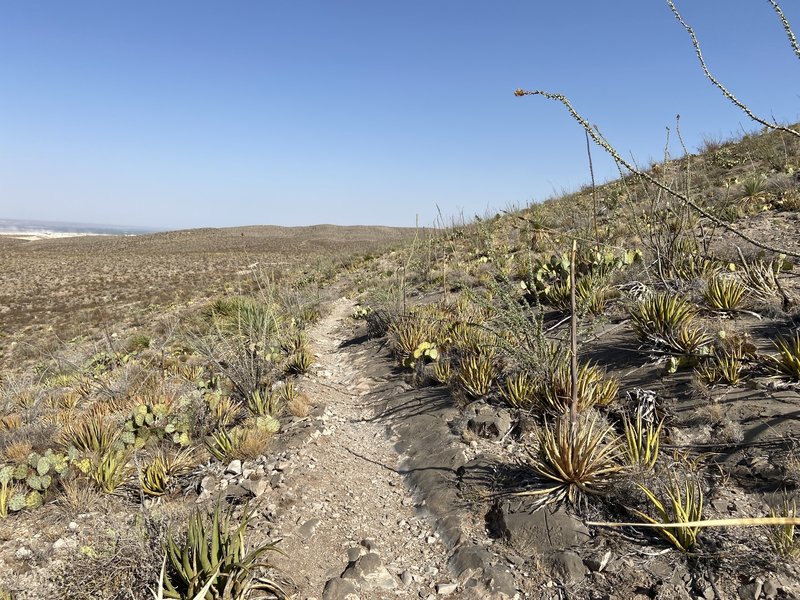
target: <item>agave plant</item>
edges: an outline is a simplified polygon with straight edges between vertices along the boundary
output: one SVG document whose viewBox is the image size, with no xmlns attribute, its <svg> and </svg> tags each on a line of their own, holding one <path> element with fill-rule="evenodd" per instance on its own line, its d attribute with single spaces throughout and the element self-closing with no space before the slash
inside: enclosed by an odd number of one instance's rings
<svg viewBox="0 0 800 600">
<path fill-rule="evenodd" d="M 684 355 L 692 355 L 700 353 L 712 340 L 708 334 L 696 325 L 697 309 L 689 300 L 674 294 L 663 293 L 646 296 L 634 305 L 630 311 L 632 327 L 642 341 Z"/>
<path fill-rule="evenodd" d="M 800 381 L 800 331 L 793 337 L 780 337 L 772 343 L 778 348 L 778 355 L 770 358 L 770 365 L 775 372 L 781 375 L 785 376 L 794 381 Z"/>
<path fill-rule="evenodd" d="M 62 434 L 62 439 L 65 446 L 71 446 L 80 451 L 96 454 L 105 454 L 115 446 L 122 432 L 121 428 L 113 421 L 101 415 L 81 415 L 63 427 Z"/>
<path fill-rule="evenodd" d="M 745 285 L 738 280 L 732 277 L 714 277 L 708 283 L 705 291 L 703 297 L 710 308 L 721 311 L 732 311 L 741 307 L 747 289 Z"/>
<path fill-rule="evenodd" d="M 508 376 L 500 389 L 501 394 L 505 401 L 511 406 L 515 408 L 525 409 L 529 408 L 535 403 L 536 397 L 536 389 L 534 379 L 525 371 L 518 371 Z"/>
<path fill-rule="evenodd" d="M 159 452 L 145 465 L 140 474 L 140 483 L 142 490 L 146 495 L 155 497 L 160 496 L 167 492 L 169 484 L 173 477 L 183 474 L 189 471 L 192 465 L 192 449 L 185 449 L 175 454 L 170 454 Z"/>
<path fill-rule="evenodd" d="M 550 371 L 544 375 L 539 377 L 535 386 L 534 397 L 543 410 L 554 415 L 561 415 L 570 407 L 572 392 L 571 367 L 570 362 L 565 353 L 559 353 L 553 359 Z M 606 377 L 604 372 L 600 367 L 588 362 L 579 365 L 577 378 L 578 384 L 577 395 L 579 411 L 583 411 L 596 405 L 605 406 L 611 403 L 617 396 L 619 389 L 619 382 L 614 378 Z"/>
<path fill-rule="evenodd" d="M 258 572 L 272 567 L 264 558 L 268 552 L 279 551 L 273 542 L 247 550 L 246 533 L 254 512 L 249 510 L 239 520 L 234 520 L 230 511 L 223 515 L 218 504 L 209 521 L 197 509 L 190 517 L 185 538 L 177 540 L 171 533 L 167 534 L 165 546 L 166 557 L 159 588 L 162 597 L 179 600 L 193 600 L 200 598 L 207 600 L 237 599 L 246 600 L 256 593 L 269 593 L 281 599 L 289 597 L 276 580 L 257 576 Z"/>
<path fill-rule="evenodd" d="M 489 391 L 493 383 L 496 376 L 496 368 L 492 358 L 493 357 L 482 354 L 477 355 L 471 354 L 460 361 L 458 372 L 456 377 L 459 384 L 468 395 L 475 398 L 479 398 L 485 396 Z"/>
<path fill-rule="evenodd" d="M 637 409 L 635 419 L 631 419 L 626 415 L 623 422 L 626 443 L 623 447 L 623 454 L 628 464 L 635 469 L 645 470 L 649 471 L 653 469 L 658 458 L 660 445 L 660 436 L 664 423 L 663 418 L 657 425 L 650 421 L 645 422 L 642 417 L 642 412 Z"/>
<path fill-rule="evenodd" d="M 677 549 L 683 552 L 688 552 L 696 546 L 701 527 L 688 524 L 702 520 L 703 506 L 703 498 L 702 485 L 695 473 L 688 471 L 670 474 L 663 490 L 663 499 L 659 498 L 657 492 L 640 483 L 636 483 L 651 504 L 655 517 L 637 510 L 633 511 L 646 522 L 656 524 L 687 524 L 683 526 L 666 528 L 657 528 L 658 532 Z"/>
</svg>

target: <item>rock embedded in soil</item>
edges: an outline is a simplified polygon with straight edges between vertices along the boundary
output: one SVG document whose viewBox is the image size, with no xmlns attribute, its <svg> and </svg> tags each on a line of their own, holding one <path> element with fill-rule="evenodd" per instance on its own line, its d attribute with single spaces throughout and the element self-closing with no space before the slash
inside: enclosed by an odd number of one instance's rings
<svg viewBox="0 0 800 600">
<path fill-rule="evenodd" d="M 323 600 L 361 600 L 358 590 L 354 583 L 350 580 L 336 577 L 329 580 L 326 584 L 322 596 Z"/>
</svg>

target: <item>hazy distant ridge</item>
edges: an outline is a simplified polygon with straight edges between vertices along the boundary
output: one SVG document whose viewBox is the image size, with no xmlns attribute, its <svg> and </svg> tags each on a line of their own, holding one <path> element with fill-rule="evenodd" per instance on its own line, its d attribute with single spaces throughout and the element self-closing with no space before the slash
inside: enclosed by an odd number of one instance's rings
<svg viewBox="0 0 800 600">
<path fill-rule="evenodd" d="M 0 232 L 26 233 L 30 234 L 51 233 L 89 234 L 104 235 L 133 235 L 151 233 L 159 230 L 153 228 L 131 227 L 83 223 L 30 220 L 0 219 Z"/>
</svg>

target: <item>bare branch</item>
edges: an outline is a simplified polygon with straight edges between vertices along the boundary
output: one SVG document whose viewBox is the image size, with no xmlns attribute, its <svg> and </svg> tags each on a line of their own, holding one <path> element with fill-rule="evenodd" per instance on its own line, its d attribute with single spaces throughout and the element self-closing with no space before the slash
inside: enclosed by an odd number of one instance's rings
<svg viewBox="0 0 800 600">
<path fill-rule="evenodd" d="M 594 130 L 588 121 L 577 112 L 567 98 L 560 94 L 539 90 L 530 91 L 518 89 L 514 92 L 516 96 L 542 96 L 548 99 L 557 101 L 564 105 L 574 120 L 580 124 L 596 144 L 606 151 L 618 164 L 659 188 L 675 197 L 717 225 L 729 231 L 755 246 L 773 253 L 782 254 L 796 258 L 800 258 L 800 252 L 776 247 L 755 239 L 740 231 L 707 211 L 692 200 L 686 195 L 665 184 L 624 159 L 613 146 Z M 798 132 L 792 131 L 796 136 Z"/>
<path fill-rule="evenodd" d="M 688 33 L 704 74 L 711 82 L 714 86 L 718 88 L 727 99 L 748 116 L 752 120 L 769 129 L 783 131 L 796 136 L 800 138 L 800 132 L 794 130 L 780 125 L 774 122 L 770 122 L 752 112 L 752 110 L 737 98 L 717 79 L 713 76 L 708 67 L 702 54 L 699 42 L 692 28 L 683 18 L 677 9 L 673 0 L 665 0 L 678 21 Z"/>
<path fill-rule="evenodd" d="M 796 56 L 800 59 L 800 45 L 798 45 L 798 41 L 793 32 L 788 21 L 783 12 L 777 0 L 768 0 L 777 14 L 787 35 L 789 42 L 793 49 Z"/>
</svg>

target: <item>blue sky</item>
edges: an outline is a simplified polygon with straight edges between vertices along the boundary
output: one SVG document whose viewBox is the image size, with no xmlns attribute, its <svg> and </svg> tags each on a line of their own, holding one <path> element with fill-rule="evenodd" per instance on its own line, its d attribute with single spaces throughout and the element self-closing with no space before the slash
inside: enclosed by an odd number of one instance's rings
<svg viewBox="0 0 800 600">
<path fill-rule="evenodd" d="M 743 115 L 724 101 L 701 74 L 687 36 L 662 0 L 578 0 L 561 2 L 442 0 L 279 0 L 90 2 L 81 0 L 0 0 L 0 218 L 60 220 L 169 228 L 255 224 L 303 225 L 316 223 L 413 225 L 434 223 L 438 206 L 445 216 L 480 214 L 525 204 L 586 183 L 589 178 L 583 133 L 559 106 L 538 98 L 514 98 L 516 87 L 563 92 L 623 152 L 644 163 L 661 155 L 665 131 L 679 112 L 684 136 L 691 149 L 705 137 L 726 137 L 751 126 Z M 774 12 L 765 0 L 678 0 L 678 5 L 700 38 L 709 67 L 753 109 L 787 122 L 800 121 L 800 62 L 793 55 Z M 615 167 L 594 148 L 595 169 L 599 179 L 612 177 Z M 800 6 L 787 0 L 783 9 L 800 34 Z"/>
</svg>

